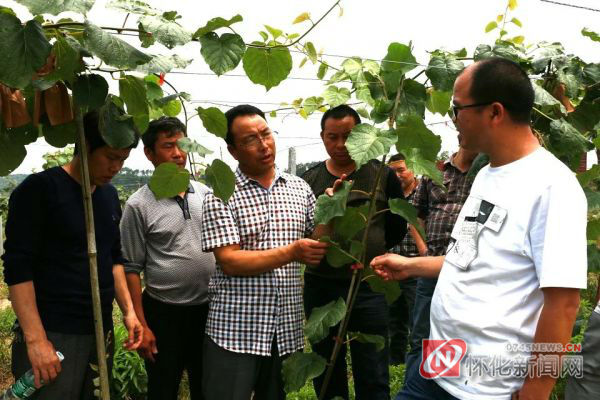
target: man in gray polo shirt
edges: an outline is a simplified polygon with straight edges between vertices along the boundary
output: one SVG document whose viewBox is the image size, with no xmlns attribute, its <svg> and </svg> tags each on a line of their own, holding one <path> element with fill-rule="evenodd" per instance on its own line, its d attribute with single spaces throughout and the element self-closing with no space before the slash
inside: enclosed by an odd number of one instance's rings
<svg viewBox="0 0 600 400">
<path fill-rule="evenodd" d="M 121 222 L 121 236 L 124 255 L 129 261 L 125 266 L 127 281 L 136 312 L 144 328 L 144 337 L 138 351 L 145 360 L 148 377 L 148 399 L 175 400 L 184 368 L 188 374 L 192 399 L 202 399 L 202 346 L 208 309 L 207 289 L 210 276 L 216 267 L 213 254 L 202 252 L 200 243 L 204 197 L 210 191 L 205 185 L 192 181 L 186 191 L 172 198 L 157 200 L 147 185 L 141 188 L 128 199 Z M 177 148 L 177 140 L 185 136 L 185 127 L 177 118 L 163 117 L 151 122 L 143 137 L 145 155 L 156 167 L 164 162 L 173 162 L 181 167 L 185 167 L 186 153 Z M 140 272 L 144 273 L 145 289 L 142 295 Z"/>
</svg>

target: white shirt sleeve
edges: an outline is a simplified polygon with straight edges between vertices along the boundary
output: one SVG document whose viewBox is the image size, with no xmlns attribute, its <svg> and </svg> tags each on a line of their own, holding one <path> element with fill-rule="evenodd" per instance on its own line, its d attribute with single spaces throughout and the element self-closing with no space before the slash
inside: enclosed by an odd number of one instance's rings
<svg viewBox="0 0 600 400">
<path fill-rule="evenodd" d="M 533 212 L 529 232 L 529 238 L 533 259 L 540 284 L 540 288 L 551 287 L 576 288 L 587 288 L 587 244 L 586 237 L 587 215 L 587 201 L 581 187 L 574 176 L 557 176 L 555 181 L 542 193 Z"/>
</svg>

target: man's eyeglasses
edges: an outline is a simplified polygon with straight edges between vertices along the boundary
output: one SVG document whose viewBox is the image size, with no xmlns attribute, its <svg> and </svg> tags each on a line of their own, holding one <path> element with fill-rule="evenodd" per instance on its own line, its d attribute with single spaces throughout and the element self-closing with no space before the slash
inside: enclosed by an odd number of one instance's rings
<svg viewBox="0 0 600 400">
<path fill-rule="evenodd" d="M 273 140 L 273 133 L 277 134 L 279 132 L 270 130 L 261 133 L 257 135 L 248 136 L 243 139 L 240 143 L 241 146 L 247 148 L 254 148 L 258 147 L 261 143 L 265 142 L 269 142 Z"/>
<path fill-rule="evenodd" d="M 491 101 L 489 102 L 477 103 L 466 105 L 452 105 L 452 107 L 450 111 L 451 115 L 449 116 L 453 119 L 456 119 L 460 110 L 468 108 L 472 108 L 489 105 L 495 102 L 496 101 Z"/>
</svg>

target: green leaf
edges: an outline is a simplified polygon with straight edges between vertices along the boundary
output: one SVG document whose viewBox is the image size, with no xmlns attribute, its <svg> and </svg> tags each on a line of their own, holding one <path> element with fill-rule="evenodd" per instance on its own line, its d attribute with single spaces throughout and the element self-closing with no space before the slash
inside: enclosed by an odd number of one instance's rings
<svg viewBox="0 0 600 400">
<path fill-rule="evenodd" d="M 405 74 L 416 67 L 416 59 L 412 54 L 410 47 L 400 43 L 391 43 L 388 47 L 388 51 L 381 64 L 381 70 L 387 72 L 393 72 L 398 71 L 403 74 Z"/>
<path fill-rule="evenodd" d="M 39 138 L 40 131 L 38 127 L 34 127 L 31 123 L 17 128 L 8 129 L 7 132 L 9 139 L 16 144 L 20 144 L 25 145 L 35 142 Z M 2 135 L 1 131 L 0 135 Z"/>
<path fill-rule="evenodd" d="M 274 40 L 275 40 L 283 34 L 282 30 L 275 28 L 272 27 L 268 25 L 264 25 L 267 30 L 272 36 Z"/>
<path fill-rule="evenodd" d="M 130 68 L 134 69 L 138 66 L 149 62 L 152 57 L 138 50 L 124 41 L 92 24 L 86 23 L 84 33 L 84 41 L 86 48 L 108 65 L 118 68 Z"/>
<path fill-rule="evenodd" d="M 321 63 L 318 70 L 317 74 L 317 78 L 319 79 L 323 79 L 327 72 L 328 68 L 329 68 L 327 64 L 323 63 Z"/>
<path fill-rule="evenodd" d="M 424 122 L 420 117 L 413 115 L 400 117 L 397 122 L 397 140 L 396 147 L 398 152 L 405 153 L 409 150 L 414 149 L 418 150 L 425 160 L 435 161 L 438 154 L 441 148 L 441 138 L 435 134 L 425 126 Z"/>
<path fill-rule="evenodd" d="M 519 35 L 510 39 L 510 41 L 516 44 L 522 44 L 524 41 L 525 37 L 521 35 Z"/>
<path fill-rule="evenodd" d="M 310 15 L 308 12 L 304 12 L 296 17 L 292 23 L 295 24 L 303 22 L 307 20 L 310 20 Z"/>
<path fill-rule="evenodd" d="M 219 159 L 215 159 L 210 166 L 207 167 L 205 172 L 208 185 L 213 189 L 213 194 L 224 202 L 227 202 L 235 190 L 235 175 L 228 165 Z"/>
<path fill-rule="evenodd" d="M 313 64 L 317 62 L 317 52 L 312 42 L 306 42 L 305 47 L 307 51 L 307 54 L 309 58 Z"/>
<path fill-rule="evenodd" d="M 52 52 L 55 57 L 55 69 L 45 78 L 66 81 L 73 83 L 76 77 L 75 75 L 83 69 L 83 65 L 79 51 L 70 44 L 73 39 L 67 35 L 66 39 L 61 36 L 57 36 L 56 40 L 53 46 Z"/>
<path fill-rule="evenodd" d="M 119 80 L 119 93 L 127 108 L 127 113 L 133 116 L 134 122 L 139 132 L 145 132 L 149 124 L 149 109 L 147 100 L 146 87 L 144 80 L 130 75 L 126 75 Z"/>
<path fill-rule="evenodd" d="M 436 90 L 445 91 L 452 91 L 454 83 L 457 77 L 464 68 L 464 64 L 452 57 L 445 54 L 437 53 L 431 57 L 430 61 L 426 70 L 426 76 L 430 79 L 432 84 Z"/>
<path fill-rule="evenodd" d="M 566 96 L 570 98 L 577 98 L 578 94 L 581 83 L 578 76 L 570 72 L 566 69 L 567 70 L 559 70 L 557 75 L 559 81 L 565 85 L 566 89 Z"/>
<path fill-rule="evenodd" d="M 516 8 L 518 4 L 517 0 L 509 0 L 508 3 L 508 7 L 511 11 L 515 9 L 517 9 Z"/>
<path fill-rule="evenodd" d="M 369 114 L 369 113 L 366 108 L 362 107 L 356 110 L 357 112 L 362 118 L 369 119 L 371 118 Z"/>
<path fill-rule="evenodd" d="M 599 164 L 595 164 L 592 168 L 586 171 L 577 174 L 577 178 L 582 187 L 586 187 L 591 182 L 596 179 L 600 177 L 600 166 Z"/>
<path fill-rule="evenodd" d="M 176 46 L 183 45 L 191 41 L 192 39 L 192 34 L 176 22 L 165 18 L 161 16 L 146 15 L 141 17 L 138 21 L 146 32 L 151 33 L 156 40 L 170 49 Z"/>
<path fill-rule="evenodd" d="M 584 66 L 582 73 L 583 83 L 588 86 L 592 85 L 600 81 L 600 64 L 596 63 L 591 63 Z"/>
<path fill-rule="evenodd" d="M 588 189 L 589 188 L 584 188 L 584 192 L 586 196 L 588 204 L 588 210 L 591 211 L 595 210 L 599 208 L 600 208 L 600 193 L 594 190 Z"/>
<path fill-rule="evenodd" d="M 440 91 L 433 89 L 428 92 L 426 106 L 429 111 L 433 113 L 438 113 L 442 115 L 446 115 L 450 107 L 451 100 L 452 96 L 452 92 L 448 91 Z"/>
<path fill-rule="evenodd" d="M 366 267 L 364 272 L 365 276 L 369 276 L 366 280 L 370 287 L 373 292 L 384 294 L 387 304 L 392 304 L 400 296 L 402 291 L 397 281 L 385 281 L 377 275 L 375 273 L 370 267 Z"/>
<path fill-rule="evenodd" d="M 231 19 L 227 20 L 223 18 L 219 17 L 214 18 L 208 21 L 206 25 L 200 28 L 193 34 L 193 38 L 195 39 L 199 38 L 208 33 L 224 27 L 230 27 L 232 24 L 243 21 L 242 15 L 237 14 L 231 18 Z"/>
<path fill-rule="evenodd" d="M 346 305 L 343 298 L 340 297 L 337 301 L 333 301 L 321 307 L 316 307 L 312 309 L 310 316 L 307 321 L 304 330 L 307 339 L 313 344 L 317 343 L 327 337 L 330 328 L 335 326 L 344 318 L 346 311 Z"/>
<path fill-rule="evenodd" d="M 400 216 L 404 218 L 407 222 L 415 227 L 419 233 L 421 237 L 425 240 L 425 232 L 420 224 L 417 219 L 418 215 L 416 208 L 412 204 L 407 201 L 400 198 L 393 199 L 388 200 L 389 207 L 391 212 Z"/>
<path fill-rule="evenodd" d="M 219 76 L 236 68 L 240 62 L 246 50 L 245 44 L 241 36 L 234 34 L 226 33 L 219 37 L 216 33 L 210 32 L 200 38 L 201 48 L 201 53 L 204 59 L 209 66 L 211 70 Z"/>
<path fill-rule="evenodd" d="M 182 138 L 178 139 L 177 143 L 179 148 L 183 151 L 187 153 L 195 153 L 203 157 L 214 152 L 195 141 L 187 137 Z"/>
<path fill-rule="evenodd" d="M 398 109 L 398 116 L 403 115 L 416 115 L 424 119 L 425 105 L 427 98 L 427 93 L 424 85 L 411 79 L 406 79 L 403 86 L 403 90 L 401 94 L 401 100 Z"/>
<path fill-rule="evenodd" d="M 341 188 L 334 193 L 332 197 L 325 194 L 319 196 L 316 203 L 314 218 L 314 222 L 316 225 L 323 224 L 327 224 L 332 218 L 344 215 L 346 207 L 347 198 L 352 186 L 352 183 L 344 181 Z"/>
<path fill-rule="evenodd" d="M 578 166 L 581 154 L 594 148 L 593 144 L 587 139 L 573 126 L 563 119 L 551 121 L 549 132 L 549 145 L 550 149 L 556 156 L 565 161 L 573 170 Z"/>
<path fill-rule="evenodd" d="M 70 11 L 86 15 L 89 10 L 91 9 L 94 4 L 95 0 L 15 0 L 19 3 L 27 7 L 32 15 L 49 14 L 54 16 L 66 11 Z"/>
<path fill-rule="evenodd" d="M 586 232 L 587 239 L 596 241 L 600 239 L 600 220 L 594 220 L 592 221 L 588 221 Z"/>
<path fill-rule="evenodd" d="M 31 82 L 33 74 L 40 68 L 45 65 L 52 47 L 46 38 L 39 22 L 35 20 L 28 21 L 25 25 L 21 25 L 21 21 L 13 15 L 6 13 L 0 13 L 0 82 L 11 88 L 24 88 Z"/>
<path fill-rule="evenodd" d="M 577 107 L 574 111 L 569 113 L 566 120 L 570 123 L 582 133 L 592 132 L 596 132 L 596 126 L 600 120 L 600 103 L 591 101 L 587 101 L 584 99 Z"/>
<path fill-rule="evenodd" d="M 597 33 L 588 29 L 589 28 L 583 28 L 581 32 L 583 36 L 585 36 L 596 42 L 600 42 L 600 35 Z"/>
<path fill-rule="evenodd" d="M 554 110 L 566 115 L 566 110 L 562 104 L 553 96 L 547 91 L 543 88 L 536 84 L 533 84 L 535 95 L 534 101 L 536 105 L 538 105 L 542 111 L 552 111 Z"/>
<path fill-rule="evenodd" d="M 368 205 L 358 207 L 348 207 L 344 215 L 340 217 L 336 217 L 333 221 L 336 237 L 340 237 L 347 241 L 355 238 L 356 235 L 366 227 L 366 221 L 368 210 Z"/>
<path fill-rule="evenodd" d="M 317 97 L 313 96 L 304 100 L 302 106 L 306 113 L 309 115 L 323 106 L 323 101 L 325 100 L 321 97 Z"/>
<path fill-rule="evenodd" d="M 188 187 L 190 179 L 190 173 L 184 168 L 178 167 L 175 163 L 169 162 L 165 162 L 156 167 L 152 176 L 148 184 L 157 199 L 168 198 L 176 196 L 181 193 L 185 192 Z"/>
<path fill-rule="evenodd" d="M 488 23 L 485 28 L 485 33 L 488 33 L 493 30 L 497 28 L 498 26 L 497 22 L 496 21 L 492 21 Z"/>
<path fill-rule="evenodd" d="M 166 56 L 164 55 L 154 56 L 151 61 L 145 64 L 138 66 L 135 70 L 139 72 L 150 74 L 154 74 L 167 73 L 176 68 L 180 69 L 184 69 L 193 61 L 190 59 L 184 59 L 177 55 Z"/>
<path fill-rule="evenodd" d="M 284 387 L 286 394 L 300 390 L 305 385 L 307 380 L 315 378 L 319 376 L 325 371 L 326 365 L 326 360 L 322 357 L 315 353 L 308 353 L 296 352 L 284 360 L 282 364 L 282 374 L 284 382 Z"/>
<path fill-rule="evenodd" d="M 385 339 L 383 336 L 372 334 L 366 334 L 358 332 L 348 332 L 348 336 L 353 340 L 356 340 L 361 343 L 370 343 L 375 345 L 375 350 L 378 352 L 384 349 L 385 345 Z"/>
<path fill-rule="evenodd" d="M 330 243 L 326 253 L 326 259 L 328 264 L 332 267 L 337 268 L 355 263 L 360 263 L 359 259 L 363 250 L 362 243 L 354 240 L 350 242 L 350 249 L 348 250 L 343 249 L 341 244 L 332 240 L 327 236 L 322 236 L 319 240 L 323 242 Z"/>
<path fill-rule="evenodd" d="M 423 158 L 419 151 L 415 151 L 411 149 L 412 150 L 404 150 L 404 154 L 406 157 L 406 163 L 407 169 L 411 170 L 416 175 L 421 175 L 430 177 L 432 181 L 442 188 L 445 188 L 443 181 L 443 177 L 442 173 L 438 169 L 434 161 L 428 160 Z"/>
<path fill-rule="evenodd" d="M 137 0 L 112 0 L 105 6 L 108 8 L 118 9 L 129 13 L 145 15 L 158 15 L 161 13 L 159 11 L 153 8 L 147 3 L 143 1 Z"/>
<path fill-rule="evenodd" d="M 259 33 L 264 41 L 266 42 L 268 39 L 268 34 L 266 32 L 262 31 L 259 32 Z"/>
<path fill-rule="evenodd" d="M 168 102 L 162 107 L 162 111 L 163 111 L 165 115 L 172 117 L 176 117 L 180 114 L 182 109 L 182 105 L 181 101 L 177 100 L 172 100 Z"/>
<path fill-rule="evenodd" d="M 126 148 L 133 144 L 137 134 L 134 122 L 132 117 L 126 114 L 122 108 L 116 105 L 112 95 L 107 98 L 105 104 L 99 109 L 99 130 L 105 142 L 111 147 L 118 149 Z"/>
<path fill-rule="evenodd" d="M 339 88 L 335 86 L 328 86 L 328 88 L 324 91 L 322 95 L 325 100 L 331 108 L 333 108 L 339 105 L 344 104 L 349 100 L 351 95 L 349 89 L 345 88 Z"/>
<path fill-rule="evenodd" d="M 73 99 L 76 104 L 83 108 L 87 108 L 89 110 L 97 109 L 104 105 L 109 89 L 108 84 L 102 76 L 95 74 L 77 75 L 73 88 Z"/>
<path fill-rule="evenodd" d="M 550 61 L 556 66 L 558 60 L 558 64 L 564 63 L 565 58 L 563 45 L 559 43 L 549 43 L 543 42 L 537 45 L 540 47 L 533 52 L 532 63 L 533 71 L 537 73 L 541 73 L 547 68 Z"/>
<path fill-rule="evenodd" d="M 363 123 L 355 126 L 352 130 L 346 142 L 346 147 L 351 157 L 356 162 L 356 169 L 358 169 L 371 160 L 388 153 L 391 147 L 396 142 L 397 137 L 394 131 L 380 129 L 368 124 Z"/>
<path fill-rule="evenodd" d="M 59 148 L 62 148 L 70 144 L 75 143 L 77 134 L 77 130 L 75 122 L 71 122 L 65 124 L 53 126 L 48 123 L 43 125 L 42 129 L 46 142 L 52 146 Z"/>
<path fill-rule="evenodd" d="M 199 116 L 202 121 L 203 125 L 207 131 L 223 139 L 227 138 L 226 137 L 227 131 L 227 119 L 222 111 L 215 107 L 210 107 L 205 109 L 201 107 L 197 107 L 197 112 Z"/>
<path fill-rule="evenodd" d="M 20 165 L 27 155 L 27 152 L 24 145 L 13 140 L 4 132 L 0 130 L 0 176 L 5 176 L 11 173 Z"/>
<path fill-rule="evenodd" d="M 279 85 L 280 82 L 287 78 L 292 68 L 292 59 L 288 48 L 271 48 L 267 49 L 259 48 L 248 48 L 243 57 L 243 67 L 250 80 L 255 83 L 263 85 L 268 90 L 273 87 Z M 263 43 L 253 41 L 253 45 L 259 46 Z"/>
<path fill-rule="evenodd" d="M 512 23 L 521 28 L 522 28 L 522 24 L 520 20 L 514 17 L 509 21 Z"/>
</svg>

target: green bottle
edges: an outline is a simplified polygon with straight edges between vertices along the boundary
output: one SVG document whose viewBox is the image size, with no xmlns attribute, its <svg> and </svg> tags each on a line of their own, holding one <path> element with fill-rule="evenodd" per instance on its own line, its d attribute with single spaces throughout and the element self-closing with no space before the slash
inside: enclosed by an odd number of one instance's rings
<svg viewBox="0 0 600 400">
<path fill-rule="evenodd" d="M 0 398 L 0 400 L 11 400 L 26 399 L 33 395 L 37 389 L 34 384 L 34 374 L 31 368 L 24 374 L 12 385 L 8 388 Z M 60 362 L 64 361 L 64 357 L 61 352 L 56 352 Z"/>
</svg>

